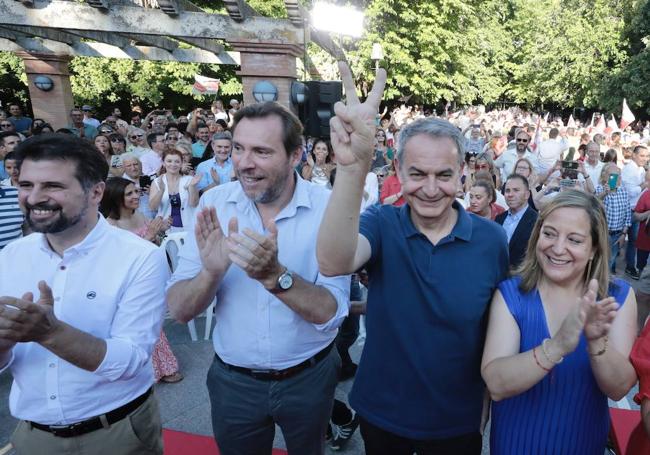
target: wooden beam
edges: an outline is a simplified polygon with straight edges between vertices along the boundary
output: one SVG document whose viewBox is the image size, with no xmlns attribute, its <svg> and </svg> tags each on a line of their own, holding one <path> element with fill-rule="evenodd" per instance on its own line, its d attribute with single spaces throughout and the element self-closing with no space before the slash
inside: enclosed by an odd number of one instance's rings
<svg viewBox="0 0 650 455">
<path fill-rule="evenodd" d="M 106 10 L 110 7 L 109 6 L 108 0 L 86 0 L 86 1 L 91 7 L 98 8 Z"/>
<path fill-rule="evenodd" d="M 302 27 L 304 23 L 304 19 L 306 16 L 304 10 L 297 0 L 284 0 L 285 8 L 287 12 L 290 21 L 296 26 Z"/>
<path fill-rule="evenodd" d="M 72 46 L 63 43 L 45 39 L 23 38 L 0 29 L 0 50 L 14 52 L 21 51 L 33 53 L 51 53 L 65 55 L 91 57 L 102 57 L 124 59 L 164 61 L 192 62 L 225 65 L 240 65 L 240 57 L 238 52 L 224 52 L 218 55 L 199 49 L 177 49 L 171 53 L 159 48 L 143 46 L 131 46 L 123 48 L 103 43 L 88 43 L 80 42 Z"/>
<path fill-rule="evenodd" d="M 172 52 L 179 47 L 179 43 L 171 39 L 165 37 L 153 35 L 148 35 L 125 33 L 121 33 L 117 35 L 124 38 L 147 46 L 156 47 Z"/>
<path fill-rule="evenodd" d="M 218 54 L 224 51 L 224 46 L 217 41 L 201 38 L 192 38 L 178 37 L 179 40 L 203 50 L 214 53 Z"/>
<path fill-rule="evenodd" d="M 151 9 L 115 4 L 104 12 L 85 4 L 60 0 L 34 0 L 35 8 L 28 8 L 14 0 L 0 0 L 0 24 L 8 24 L 41 27 L 45 24 L 50 28 L 101 31 L 116 33 L 132 33 L 136 30 L 139 34 L 168 36 L 176 38 L 198 38 L 231 40 L 253 40 L 270 43 L 283 43 L 302 45 L 304 40 L 302 29 L 294 26 L 287 20 L 262 17 L 250 17 L 245 22 L 237 23 L 228 16 L 197 12 L 181 11 L 174 19 L 158 9 Z"/>
<path fill-rule="evenodd" d="M 72 45 L 79 41 L 79 37 L 63 31 L 52 29 L 37 27 L 20 27 L 3 23 L 2 28 L 31 37 L 37 37 L 47 39 Z"/>
</svg>

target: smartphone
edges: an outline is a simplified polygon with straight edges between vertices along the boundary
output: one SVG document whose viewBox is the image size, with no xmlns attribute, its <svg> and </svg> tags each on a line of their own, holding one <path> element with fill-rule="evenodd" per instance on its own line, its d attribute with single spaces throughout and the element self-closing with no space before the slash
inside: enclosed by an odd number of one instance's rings
<svg viewBox="0 0 650 455">
<path fill-rule="evenodd" d="M 143 176 L 140 176 L 139 179 L 139 185 L 141 188 L 145 188 L 150 186 L 152 182 L 152 180 L 150 176 L 145 176 L 147 175 Z"/>
<path fill-rule="evenodd" d="M 111 159 L 111 167 L 119 167 L 122 163 L 121 157 L 118 155 L 113 155 Z"/>
<path fill-rule="evenodd" d="M 563 160 L 562 163 L 562 168 L 565 169 L 569 170 L 569 169 L 573 170 L 577 170 L 578 168 L 578 162 L 569 160 Z"/>
<path fill-rule="evenodd" d="M 608 179 L 608 183 L 610 190 L 614 191 L 614 189 L 615 191 L 617 186 L 619 175 L 617 174 L 611 174 Z"/>
</svg>

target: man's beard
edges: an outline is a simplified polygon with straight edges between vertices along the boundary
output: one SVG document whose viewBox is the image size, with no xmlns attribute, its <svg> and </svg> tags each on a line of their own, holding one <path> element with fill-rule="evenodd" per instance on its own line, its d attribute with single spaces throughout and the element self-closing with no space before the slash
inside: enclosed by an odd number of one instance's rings
<svg viewBox="0 0 650 455">
<path fill-rule="evenodd" d="M 245 193 L 253 202 L 257 203 L 266 204 L 275 201 L 280 196 L 286 185 L 288 177 L 293 171 L 292 169 L 288 169 L 286 172 L 282 172 L 276 175 L 270 182 L 269 186 L 263 191 L 256 193 L 250 193 L 246 191 L 246 187 L 242 184 Z M 246 174 L 242 174 L 240 171 L 236 171 L 236 175 L 241 185 L 242 177 L 246 177 Z M 270 178 L 267 173 L 266 179 Z"/>
<path fill-rule="evenodd" d="M 61 210 L 61 207 L 57 205 L 39 204 L 33 206 L 25 203 L 25 217 L 28 227 L 34 232 L 54 234 L 62 232 L 79 223 L 86 213 L 88 208 L 87 200 L 84 205 L 78 213 L 71 217 L 66 216 Z M 32 220 L 31 215 L 32 210 L 51 210 L 58 211 L 58 216 L 54 216 L 51 220 L 45 221 L 36 221 Z"/>
</svg>

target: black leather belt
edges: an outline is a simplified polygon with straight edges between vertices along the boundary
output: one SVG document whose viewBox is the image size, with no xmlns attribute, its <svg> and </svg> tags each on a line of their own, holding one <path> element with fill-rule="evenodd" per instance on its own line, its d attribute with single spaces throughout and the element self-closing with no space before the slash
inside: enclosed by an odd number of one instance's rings
<svg viewBox="0 0 650 455">
<path fill-rule="evenodd" d="M 315 365 L 326 357 L 332 349 L 334 341 L 325 348 L 310 358 L 294 366 L 280 370 L 271 370 L 251 369 L 232 365 L 225 363 L 216 353 L 214 357 L 228 369 L 234 371 L 246 374 L 256 379 L 262 380 L 273 381 L 284 380 L 296 375 L 302 371 Z"/>
<path fill-rule="evenodd" d="M 615 235 L 619 235 L 623 234 L 623 231 L 621 230 L 610 231 L 612 230 L 608 231 L 609 235 L 611 236 Z"/>
<path fill-rule="evenodd" d="M 69 425 L 45 425 L 27 421 L 33 428 L 52 433 L 56 436 L 65 438 L 78 436 L 89 433 L 104 427 L 102 420 L 104 416 L 109 425 L 115 423 L 123 419 L 143 404 L 152 393 L 152 389 L 150 387 L 145 393 L 126 404 L 101 416 L 96 417 L 80 422 Z"/>
</svg>

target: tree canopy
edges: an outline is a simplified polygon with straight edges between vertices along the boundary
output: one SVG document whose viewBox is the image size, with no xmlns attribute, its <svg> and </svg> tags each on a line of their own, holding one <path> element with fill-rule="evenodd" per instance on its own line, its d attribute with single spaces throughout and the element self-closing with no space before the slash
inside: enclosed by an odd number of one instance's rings
<svg viewBox="0 0 650 455">
<path fill-rule="evenodd" d="M 360 40 L 341 39 L 361 91 L 373 80 L 374 64 L 370 58 L 372 43 L 382 43 L 385 56 L 382 66 L 388 70 L 387 100 L 411 94 L 419 103 L 463 105 L 504 102 L 530 106 L 583 107 L 618 112 L 624 96 L 637 113 L 650 113 L 650 0 L 444 0 L 350 0 L 356 7 L 365 9 L 367 31 Z M 77 57 L 71 63 L 73 94 L 77 103 L 99 105 L 118 102 L 151 105 L 160 104 L 185 109 L 203 99 L 190 95 L 194 73 L 218 78 L 223 82 L 222 95 L 231 96 L 241 94 L 241 86 L 233 67 L 190 63 L 138 61 Z M 26 82 L 19 58 L 7 53 L 0 53 L 0 99 L 27 98 Z M 250 5 L 266 16 L 287 17 L 283 0 L 248 0 Z M 332 78 L 332 59 L 314 45 L 306 48 L 311 60 L 324 78 Z M 225 13 L 222 1 L 198 0 L 196 4 L 213 12 Z M 303 0 L 305 8 L 310 9 L 312 1 Z"/>
</svg>

